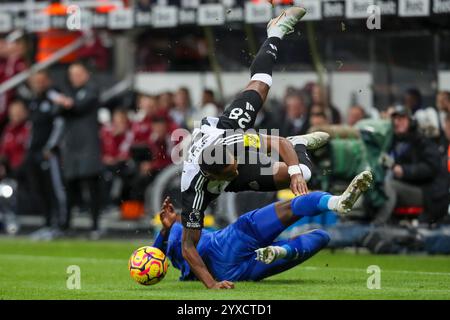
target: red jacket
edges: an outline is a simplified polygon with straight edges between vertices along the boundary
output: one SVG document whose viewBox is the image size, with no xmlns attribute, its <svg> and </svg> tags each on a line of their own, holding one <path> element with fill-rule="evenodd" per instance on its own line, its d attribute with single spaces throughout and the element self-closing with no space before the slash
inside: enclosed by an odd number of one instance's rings
<svg viewBox="0 0 450 320">
<path fill-rule="evenodd" d="M 154 115 L 147 116 L 143 119 L 139 121 L 132 122 L 132 130 L 134 137 L 134 144 L 146 144 L 152 132 L 152 122 L 154 118 L 159 117 L 163 117 L 167 119 L 167 126 L 169 134 L 172 134 L 174 130 L 178 129 L 178 126 L 168 114 L 168 113 L 164 111 L 160 111 Z"/>
<path fill-rule="evenodd" d="M 134 138 L 134 144 L 145 144 L 147 140 L 151 133 L 151 119 L 147 117 L 139 121 L 134 121 L 131 128 Z"/>
<path fill-rule="evenodd" d="M 2 135 L 0 143 L 0 156 L 5 158 L 8 162 L 9 166 L 13 169 L 18 168 L 22 163 L 27 149 L 30 132 L 30 126 L 28 122 L 24 122 L 24 123 L 17 125 L 8 124 L 5 128 Z"/>
<path fill-rule="evenodd" d="M 171 158 L 172 144 L 170 140 L 170 135 L 167 135 L 165 139 L 159 139 L 157 140 L 150 136 L 148 143 L 150 149 L 152 153 L 152 171 L 159 171 L 170 165 L 172 163 Z"/>
<path fill-rule="evenodd" d="M 15 57 L 10 57 L 6 59 L 0 59 L 0 84 L 8 80 L 17 74 L 28 68 L 23 58 Z M 15 90 L 11 89 L 0 95 L 0 122 L 5 121 L 8 113 L 8 107 L 14 98 L 15 94 Z"/>
<path fill-rule="evenodd" d="M 102 127 L 100 132 L 102 148 L 102 158 L 103 162 L 106 158 L 113 158 L 116 160 L 128 160 L 130 155 L 130 148 L 134 140 L 134 136 L 132 131 L 128 131 L 123 134 L 115 135 L 113 129 L 111 125 L 106 125 Z"/>
</svg>

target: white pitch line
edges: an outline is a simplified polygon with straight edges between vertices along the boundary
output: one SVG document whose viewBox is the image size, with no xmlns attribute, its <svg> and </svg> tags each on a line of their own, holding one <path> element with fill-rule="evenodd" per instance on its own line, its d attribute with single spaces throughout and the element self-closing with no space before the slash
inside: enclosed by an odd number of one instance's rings
<svg viewBox="0 0 450 320">
<path fill-rule="evenodd" d="M 450 272 L 431 272 L 419 271 L 397 270 L 381 269 L 381 272 L 395 273 L 410 274 L 434 275 L 439 275 L 450 276 Z M 366 269 L 358 268 L 343 268 L 321 267 L 316 267 L 309 266 L 305 267 L 301 267 L 302 269 L 307 270 L 334 270 L 339 271 L 358 272 L 362 272 L 366 273 Z"/>
</svg>

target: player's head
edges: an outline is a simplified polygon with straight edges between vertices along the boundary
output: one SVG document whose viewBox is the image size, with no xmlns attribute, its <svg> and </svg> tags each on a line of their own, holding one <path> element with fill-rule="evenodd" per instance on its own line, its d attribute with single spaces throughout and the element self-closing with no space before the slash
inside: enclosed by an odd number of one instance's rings
<svg viewBox="0 0 450 320">
<path fill-rule="evenodd" d="M 223 145 L 212 145 L 205 148 L 202 152 L 199 159 L 199 165 L 201 170 L 209 179 L 213 180 L 232 181 L 238 174 L 237 166 L 237 162 L 232 153 Z"/>
</svg>

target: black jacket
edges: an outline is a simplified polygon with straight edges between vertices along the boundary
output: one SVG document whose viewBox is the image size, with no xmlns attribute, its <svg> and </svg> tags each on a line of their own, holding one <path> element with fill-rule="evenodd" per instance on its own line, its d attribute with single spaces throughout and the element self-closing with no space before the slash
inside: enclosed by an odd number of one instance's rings
<svg viewBox="0 0 450 320">
<path fill-rule="evenodd" d="M 39 96 L 32 97 L 27 103 L 30 114 L 29 118 L 32 125 L 32 129 L 28 151 L 30 153 L 41 153 L 46 150 L 51 151 L 58 147 L 63 133 L 63 119 L 58 113 L 59 108 L 55 105 L 48 96 L 49 91 L 45 92 Z"/>
<path fill-rule="evenodd" d="M 449 184 L 445 166 L 444 158 L 440 152 L 437 144 L 431 140 L 424 137 L 417 132 L 413 130 L 404 137 L 394 137 L 390 152 L 395 159 L 395 163 L 401 165 L 405 176 L 398 180 L 422 187 L 424 196 L 424 204 L 425 214 L 421 217 L 424 221 L 431 222 L 435 222 L 444 216 L 447 212 L 449 200 Z"/>
<path fill-rule="evenodd" d="M 99 106 L 99 93 L 97 88 L 91 79 L 85 86 L 78 88 L 68 88 L 62 92 L 74 100 L 74 106 L 69 110 L 62 109 L 61 113 L 64 118 L 65 126 L 62 148 L 63 171 L 66 178 L 70 179 L 90 177 L 99 174 L 101 170 L 101 158 L 99 132 L 99 126 L 97 118 L 97 113 Z"/>
<path fill-rule="evenodd" d="M 295 120 L 289 119 L 286 117 L 280 127 L 280 136 L 287 137 L 289 136 L 300 135 L 306 134 L 310 126 L 309 122 L 309 118 L 308 115 L 305 115 L 302 120 Z M 299 125 L 296 125 L 295 121 L 299 122 Z"/>
</svg>

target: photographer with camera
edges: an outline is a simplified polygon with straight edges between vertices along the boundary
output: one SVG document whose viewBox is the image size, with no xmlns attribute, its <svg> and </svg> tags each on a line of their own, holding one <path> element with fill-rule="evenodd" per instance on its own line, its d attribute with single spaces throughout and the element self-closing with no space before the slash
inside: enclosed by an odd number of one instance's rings
<svg viewBox="0 0 450 320">
<path fill-rule="evenodd" d="M 398 206 L 418 208 L 424 208 L 425 215 L 421 215 L 420 220 L 424 222 L 433 223 L 446 214 L 448 203 L 448 187 L 443 186 L 449 184 L 446 175 L 439 174 L 444 167 L 437 145 L 432 141 L 424 137 L 418 132 L 416 123 L 409 108 L 399 105 L 394 108 L 391 116 L 394 135 L 388 153 L 381 156 L 381 162 L 387 168 L 384 189 L 388 201 L 378 210 L 374 219 L 374 224 L 385 224 L 389 221 L 394 208 Z"/>
</svg>

